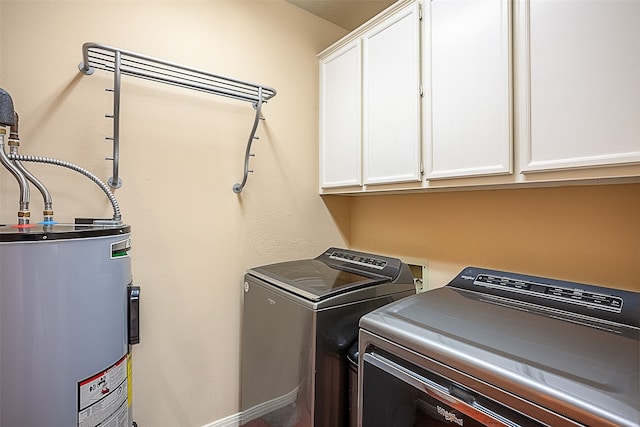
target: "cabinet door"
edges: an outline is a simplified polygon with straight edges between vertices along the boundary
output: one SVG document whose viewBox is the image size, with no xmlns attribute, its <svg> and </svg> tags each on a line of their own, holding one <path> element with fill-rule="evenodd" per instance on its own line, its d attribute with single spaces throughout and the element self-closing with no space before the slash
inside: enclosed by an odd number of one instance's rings
<svg viewBox="0 0 640 427">
<path fill-rule="evenodd" d="M 529 74 L 529 123 L 524 124 L 528 131 L 525 135 L 524 172 L 600 166 L 640 162 L 640 0 L 593 0 L 580 2 L 531 0 L 525 3 L 521 20 L 528 28 L 528 55 L 523 55 L 530 62 L 523 67 Z"/>
<path fill-rule="evenodd" d="M 421 180 L 420 155 L 420 37 L 419 4 L 414 2 L 383 21 L 363 35 L 363 154 L 364 184 L 375 184 L 417 181 Z"/>
<path fill-rule="evenodd" d="M 361 118 L 361 40 L 356 40 L 342 48 L 320 62 L 320 184 L 322 188 L 362 185 L 361 163 L 362 159 Z"/>
<path fill-rule="evenodd" d="M 426 25 L 425 46 L 425 56 L 431 60 L 424 63 L 426 80 L 431 82 L 430 90 L 426 87 L 425 152 L 427 179 L 447 178 L 512 173 L 512 155 L 511 6 L 511 0 L 432 0 L 427 13 L 431 23 Z"/>
</svg>

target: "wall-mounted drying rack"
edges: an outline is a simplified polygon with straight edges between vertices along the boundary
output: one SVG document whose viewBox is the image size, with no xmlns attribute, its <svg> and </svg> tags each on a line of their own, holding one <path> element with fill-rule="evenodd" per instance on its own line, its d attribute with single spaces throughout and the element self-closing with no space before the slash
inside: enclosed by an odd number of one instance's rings
<svg viewBox="0 0 640 427">
<path fill-rule="evenodd" d="M 113 114 L 105 116 L 113 119 L 113 136 L 106 139 L 113 141 L 113 157 L 107 159 L 113 161 L 113 175 L 107 182 L 113 188 L 118 188 L 123 184 L 118 175 L 119 169 L 119 131 L 120 119 L 119 115 L 120 105 L 121 76 L 126 75 L 222 96 L 252 103 L 256 111 L 253 126 L 247 144 L 244 165 L 244 173 L 242 181 L 233 185 L 234 193 L 240 193 L 245 186 L 249 173 L 254 171 L 249 170 L 249 159 L 251 155 L 251 145 L 254 139 L 258 139 L 255 135 L 259 121 L 264 119 L 261 114 L 262 104 L 277 95 L 275 89 L 187 67 L 170 62 L 96 43 L 89 42 L 82 45 L 83 60 L 78 67 L 85 75 L 91 75 L 96 68 L 114 73 L 114 86 L 112 90 L 114 95 Z"/>
</svg>

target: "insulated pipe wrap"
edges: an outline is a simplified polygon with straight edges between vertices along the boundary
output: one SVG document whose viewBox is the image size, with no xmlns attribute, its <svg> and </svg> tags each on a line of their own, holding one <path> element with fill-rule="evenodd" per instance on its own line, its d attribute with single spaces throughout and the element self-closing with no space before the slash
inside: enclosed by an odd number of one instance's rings
<svg viewBox="0 0 640 427">
<path fill-rule="evenodd" d="M 11 96 L 4 89 L 0 88 L 0 126 L 11 126 L 15 125 L 15 114 L 13 102 Z"/>
</svg>

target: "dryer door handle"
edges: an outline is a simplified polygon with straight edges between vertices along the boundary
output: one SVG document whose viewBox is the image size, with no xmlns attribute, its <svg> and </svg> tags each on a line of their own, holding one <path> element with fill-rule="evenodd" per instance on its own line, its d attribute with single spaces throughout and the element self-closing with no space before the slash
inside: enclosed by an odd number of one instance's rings
<svg viewBox="0 0 640 427">
<path fill-rule="evenodd" d="M 425 393 L 442 404 L 444 408 L 438 407 L 438 413 L 446 422 L 461 423 L 463 417 L 468 417 L 487 426 L 504 427 L 512 427 L 518 425 L 513 423 L 506 424 L 503 417 L 478 404 L 472 393 L 464 390 L 464 398 L 457 397 L 458 393 L 462 397 L 462 388 L 458 386 L 451 392 L 451 386 L 447 387 L 437 383 L 377 353 L 365 353 L 363 357 L 364 363 L 368 363 L 380 369 L 407 384 Z"/>
</svg>

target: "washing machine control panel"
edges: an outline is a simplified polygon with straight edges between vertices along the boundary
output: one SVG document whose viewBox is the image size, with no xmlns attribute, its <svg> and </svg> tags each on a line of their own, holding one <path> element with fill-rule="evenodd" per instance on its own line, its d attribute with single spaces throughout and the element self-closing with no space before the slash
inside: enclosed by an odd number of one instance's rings
<svg viewBox="0 0 640 427">
<path fill-rule="evenodd" d="M 401 275 L 404 265 L 400 259 L 379 255 L 332 247 L 328 249 L 315 259 L 323 262 L 332 268 L 343 270 L 369 277 L 384 278 L 388 280 L 393 281 Z"/>
<path fill-rule="evenodd" d="M 346 252 L 337 250 L 332 252 L 328 257 L 333 260 L 338 260 L 353 264 L 382 270 L 388 264 L 384 260 L 371 257 L 358 255 L 351 252 Z"/>
</svg>

